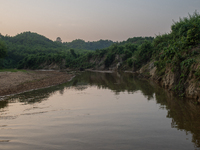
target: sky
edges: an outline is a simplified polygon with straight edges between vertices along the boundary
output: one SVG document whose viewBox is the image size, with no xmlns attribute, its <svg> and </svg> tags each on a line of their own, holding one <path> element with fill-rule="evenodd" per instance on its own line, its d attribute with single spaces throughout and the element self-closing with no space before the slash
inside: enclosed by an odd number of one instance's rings
<svg viewBox="0 0 200 150">
<path fill-rule="evenodd" d="M 14 36 L 23 32 L 28 31 L 35 32 L 55 41 L 57 37 L 61 37 L 63 42 L 69 42 L 76 39 L 82 39 L 86 41 L 96 41 L 101 39 L 105 40 L 122 41 L 132 37 L 143 36 L 153 36 L 170 32 L 173 21 L 178 21 L 180 17 L 182 18 L 194 13 L 194 11 L 200 12 L 200 0 L 0 0 L 0 34 L 5 35 Z"/>
</svg>

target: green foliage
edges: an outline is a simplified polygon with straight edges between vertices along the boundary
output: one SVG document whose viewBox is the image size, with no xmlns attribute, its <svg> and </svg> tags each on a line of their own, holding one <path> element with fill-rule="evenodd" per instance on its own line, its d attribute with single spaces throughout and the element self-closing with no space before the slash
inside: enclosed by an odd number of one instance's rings
<svg viewBox="0 0 200 150">
<path fill-rule="evenodd" d="M 112 53 L 108 53 L 106 58 L 105 61 L 105 67 L 107 68 L 111 65 L 115 58 L 115 55 Z"/>
<path fill-rule="evenodd" d="M 0 42 L 0 58 L 4 58 L 5 57 L 7 53 L 7 49 L 5 43 L 1 41 Z"/>
<path fill-rule="evenodd" d="M 154 64 L 157 66 L 158 72 L 162 72 L 166 66 L 168 64 L 173 67 L 172 72 L 178 71 L 182 71 L 183 72 L 185 76 L 181 76 L 184 78 L 188 75 L 191 65 L 197 61 L 193 58 L 190 58 L 195 56 L 199 53 L 196 51 L 192 51 L 192 48 L 198 45 L 200 41 L 200 16 L 196 11 L 193 15 L 189 15 L 189 17 L 181 18 L 178 22 L 174 22 L 174 23 L 171 27 L 171 33 L 157 36 L 153 42 L 153 46 L 154 48 L 153 57 L 158 61 Z"/>
<path fill-rule="evenodd" d="M 76 40 L 71 41 L 73 42 L 65 42 L 62 44 L 69 48 L 76 49 L 82 49 L 93 50 L 106 48 L 112 45 L 113 43 L 114 45 L 114 42 L 110 40 L 102 40 L 90 42 L 85 42 L 84 40 L 80 39 L 76 39 Z"/>
<path fill-rule="evenodd" d="M 128 43 L 130 44 L 125 44 L 124 47 L 132 53 L 133 53 L 138 50 L 138 45 L 134 44 L 132 44 Z"/>
<path fill-rule="evenodd" d="M 153 51 L 153 47 L 151 42 L 147 41 L 146 41 L 138 47 L 138 51 L 135 52 L 134 55 L 136 58 L 136 62 L 135 62 L 137 66 L 137 68 L 141 67 L 142 65 L 148 62 L 151 58 Z"/>
<path fill-rule="evenodd" d="M 7 55 L 7 48 L 4 42 L 0 41 L 0 68 L 4 68 L 4 65 L 3 65 L 5 61 L 3 58 Z"/>
<path fill-rule="evenodd" d="M 1 40 L 5 42 L 7 46 L 7 56 L 6 56 L 4 61 L 0 60 L 1 66 L 5 68 L 14 68 L 21 67 L 25 66 L 28 67 L 28 65 L 24 65 L 25 62 L 28 61 L 28 56 L 30 60 L 31 61 L 37 60 L 37 61 L 34 67 L 31 64 L 30 68 L 38 68 L 37 67 L 39 62 L 43 62 L 40 60 L 44 59 L 46 62 L 46 58 L 45 59 L 39 55 L 43 54 L 47 55 L 45 57 L 49 55 L 49 59 L 48 61 L 56 59 L 58 59 L 57 55 L 58 53 L 62 53 L 63 55 L 67 55 L 71 57 L 70 60 L 73 59 L 77 58 L 82 54 L 89 52 L 89 50 L 85 50 L 73 49 L 73 51 L 70 51 L 66 46 L 61 43 L 57 42 L 54 42 L 43 36 L 36 33 L 28 32 L 24 32 L 13 37 L 7 36 L 2 36 L 1 34 Z M 39 57 L 38 59 L 37 58 L 33 59 L 34 54 L 35 56 L 36 57 L 40 56 Z"/>
<path fill-rule="evenodd" d="M 128 49 L 125 49 L 124 51 L 124 55 L 123 60 L 126 60 L 132 56 L 132 52 Z"/>
<path fill-rule="evenodd" d="M 54 42 L 51 40 L 50 40 L 43 36 L 36 33 L 29 32 L 25 32 L 12 37 L 6 36 L 2 36 L 1 39 L 6 43 L 7 47 L 7 55 L 3 63 L 3 67 L 6 68 L 17 68 L 19 62 L 29 55 L 33 55 L 41 53 L 50 54 L 57 53 L 62 51 L 66 51 L 66 47 L 64 46 L 60 43 Z"/>
<path fill-rule="evenodd" d="M 196 62 L 193 58 L 188 58 L 190 59 L 187 59 L 183 61 L 180 63 L 181 67 L 182 70 L 186 68 L 190 68 L 192 64 Z"/>
<path fill-rule="evenodd" d="M 122 59 L 125 61 L 133 55 L 138 50 L 138 46 L 146 41 L 152 41 L 154 37 L 138 37 L 130 38 L 126 41 L 121 42 L 117 43 L 107 40 L 101 40 L 94 42 L 86 42 L 83 40 L 78 39 L 71 42 L 62 43 L 58 42 L 54 42 L 39 34 L 30 32 L 24 32 L 13 37 L 7 36 L 2 36 L 1 34 L 1 39 L 5 42 L 8 47 L 8 55 L 5 59 L 5 61 L 0 60 L 3 67 L 8 68 L 22 68 L 37 69 L 41 67 L 41 64 L 45 64 L 48 65 L 52 63 L 61 63 L 62 59 L 66 61 L 65 67 L 78 68 L 80 67 L 87 68 L 95 65 L 89 61 L 92 58 L 102 59 L 100 58 L 106 57 L 104 62 L 106 67 L 109 67 L 115 59 L 115 56 L 118 55 L 118 58 Z M 87 51 L 88 49 L 97 51 L 91 52 Z"/>
<path fill-rule="evenodd" d="M 132 58 L 128 58 L 127 61 L 128 65 L 130 68 L 134 66 L 133 65 L 134 62 Z"/>
<path fill-rule="evenodd" d="M 75 53 L 74 49 L 70 49 L 70 52 L 74 58 L 77 58 L 77 54 Z"/>
<path fill-rule="evenodd" d="M 134 38 L 130 38 L 125 41 L 123 41 L 116 44 L 119 45 L 132 44 L 135 45 L 140 45 L 144 43 L 146 41 L 152 42 L 154 39 L 153 37 L 132 37 Z"/>
<path fill-rule="evenodd" d="M 159 70 L 163 70 L 166 66 L 165 62 L 163 62 L 155 61 L 154 64 L 157 68 Z"/>
<path fill-rule="evenodd" d="M 192 49 L 200 43 L 200 16 L 196 11 L 193 15 L 183 18 L 176 22 L 171 27 L 171 32 L 167 34 L 159 35 L 155 38 L 151 37 L 134 37 L 122 42 L 114 42 L 107 40 L 101 40 L 94 42 L 85 42 L 84 40 L 78 39 L 71 42 L 61 43 L 52 41 L 43 36 L 36 34 L 38 33 L 25 32 L 12 37 L 0 35 L 1 40 L 5 42 L 7 46 L 7 55 L 4 61 L 0 60 L 3 67 L 10 68 L 16 68 L 17 66 L 20 68 L 38 68 L 43 63 L 49 64 L 53 62 L 57 63 L 61 63 L 64 59 L 66 63 L 65 67 L 77 68 L 81 67 L 86 68 L 99 64 L 94 64 L 95 60 L 104 61 L 105 67 L 107 68 L 114 62 L 121 61 L 130 67 L 133 67 L 138 69 L 151 60 L 156 60 L 155 65 L 157 66 L 159 75 L 163 75 L 166 69 L 166 66 L 173 66 L 172 71 L 183 71 L 186 76 L 188 71 L 192 64 L 196 62 L 199 51 Z M 0 58 L 3 56 L 0 49 Z M 87 50 L 96 50 L 92 52 L 88 52 Z M 2 44 L 0 42 L 0 48 Z"/>
<path fill-rule="evenodd" d="M 173 46 L 168 46 L 170 47 L 164 48 L 163 52 L 164 51 L 161 56 L 161 58 L 168 59 L 172 59 L 176 53 L 177 52 L 177 48 Z"/>
<path fill-rule="evenodd" d="M 107 50 L 103 49 L 102 50 L 96 51 L 96 52 L 99 58 L 100 57 L 101 58 L 106 54 Z"/>
<path fill-rule="evenodd" d="M 174 23 L 171 27 L 172 31 L 171 33 L 173 37 L 174 41 L 175 40 L 183 38 L 186 38 L 186 42 L 185 40 L 187 46 L 191 45 L 195 45 L 199 43 L 200 37 L 200 17 L 199 12 L 198 14 L 196 10 L 193 15 L 190 15 L 189 13 L 189 17 L 181 18 L 180 17 L 179 22 L 174 22 Z"/>
<path fill-rule="evenodd" d="M 37 53 L 39 54 L 35 54 L 29 55 L 20 61 L 18 67 L 16 68 L 20 69 L 24 69 L 22 68 L 29 69 L 40 69 L 40 65 L 45 63 L 46 65 L 50 65 L 52 63 L 61 63 L 66 56 L 64 55 L 66 54 L 60 53 L 55 54 L 51 54 Z"/>
<path fill-rule="evenodd" d="M 200 35 L 200 22 L 199 25 L 195 24 L 192 25 L 191 29 L 188 30 L 187 33 L 186 41 L 187 45 L 195 45 L 199 43 Z"/>
<path fill-rule="evenodd" d="M 90 53 L 83 54 L 79 57 L 75 59 L 72 57 L 69 56 L 71 55 L 67 55 L 65 61 L 66 59 L 66 65 L 65 65 L 66 67 L 75 68 L 81 68 L 85 69 L 93 67 L 94 65 L 93 63 L 89 63 L 91 62 L 89 61 L 93 55 L 94 54 L 90 52 Z"/>
<path fill-rule="evenodd" d="M 48 48 L 46 47 L 50 48 L 48 47 L 55 48 L 62 47 L 62 44 L 60 43 L 54 42 L 51 40 L 43 36 L 36 33 L 33 33 L 29 31 L 30 32 L 24 32 L 17 35 L 13 37 L 9 37 L 9 36 L 2 37 L 2 39 L 6 41 L 7 43 L 17 45 L 15 46 L 20 45 L 22 45 L 32 47 L 43 47 Z"/>
</svg>

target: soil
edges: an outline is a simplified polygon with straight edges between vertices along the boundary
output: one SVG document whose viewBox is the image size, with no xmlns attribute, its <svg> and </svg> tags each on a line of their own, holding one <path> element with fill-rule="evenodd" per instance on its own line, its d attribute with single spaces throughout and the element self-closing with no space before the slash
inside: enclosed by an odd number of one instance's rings
<svg viewBox="0 0 200 150">
<path fill-rule="evenodd" d="M 28 71 L 26 72 L 0 72 L 0 96 L 2 96 L 19 93 L 31 90 L 48 87 L 50 86 L 57 85 L 67 82 L 74 76 L 73 74 L 69 74 L 65 72 L 53 71 Z"/>
</svg>

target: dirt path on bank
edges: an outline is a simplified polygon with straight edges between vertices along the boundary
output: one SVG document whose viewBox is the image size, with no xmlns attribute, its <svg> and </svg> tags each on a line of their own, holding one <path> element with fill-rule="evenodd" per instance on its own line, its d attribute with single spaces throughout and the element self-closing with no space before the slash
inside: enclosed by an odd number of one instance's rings
<svg viewBox="0 0 200 150">
<path fill-rule="evenodd" d="M 66 72 L 50 71 L 28 71 L 26 72 L 0 72 L 0 96 L 3 96 L 12 94 L 19 93 L 30 90 L 42 88 L 55 85 L 61 84 L 66 82 L 70 80 L 73 76 L 72 74 L 64 73 Z"/>
</svg>

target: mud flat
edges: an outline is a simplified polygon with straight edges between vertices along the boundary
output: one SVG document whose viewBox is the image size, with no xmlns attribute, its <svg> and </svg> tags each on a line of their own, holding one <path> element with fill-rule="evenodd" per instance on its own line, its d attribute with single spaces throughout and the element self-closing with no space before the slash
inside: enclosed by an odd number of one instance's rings
<svg viewBox="0 0 200 150">
<path fill-rule="evenodd" d="M 54 71 L 29 71 L 25 72 L 0 72 L 0 97 L 7 95 L 15 94 L 31 90 L 43 88 L 51 86 L 57 85 L 68 82 L 68 81 L 75 75 L 64 72 Z"/>
</svg>

